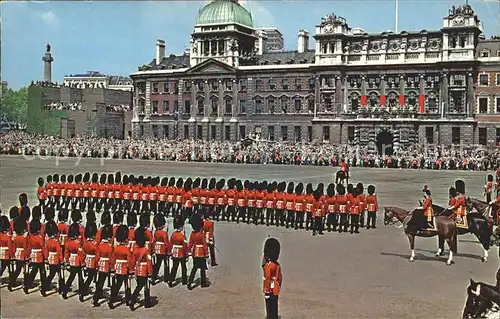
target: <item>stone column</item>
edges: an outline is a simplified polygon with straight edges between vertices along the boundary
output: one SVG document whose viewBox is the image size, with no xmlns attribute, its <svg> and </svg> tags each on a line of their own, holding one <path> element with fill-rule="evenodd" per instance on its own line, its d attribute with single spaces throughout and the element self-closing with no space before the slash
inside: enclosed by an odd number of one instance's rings
<svg viewBox="0 0 500 319">
<path fill-rule="evenodd" d="M 343 90 L 343 111 L 346 112 L 347 112 L 348 106 L 348 92 L 349 94 L 348 87 L 348 77 L 346 76 L 344 77 Z"/>
<path fill-rule="evenodd" d="M 208 80 L 205 80 L 204 85 L 205 94 L 204 95 L 204 114 L 201 115 L 205 118 L 207 118 L 209 115 L 209 111 L 211 106 L 210 103 L 210 89 L 209 85 Z"/>
<path fill-rule="evenodd" d="M 475 100 L 474 82 L 472 73 L 468 73 L 467 80 L 467 96 L 466 100 L 467 112 L 467 117 L 473 117 L 474 112 Z M 489 106 L 488 104 L 488 108 L 489 110 Z"/>
<path fill-rule="evenodd" d="M 342 112 L 342 84 L 341 77 L 339 76 L 336 77 L 335 88 L 335 103 L 334 107 L 336 115 L 337 116 L 339 116 Z"/>
<path fill-rule="evenodd" d="M 233 79 L 233 88 L 232 95 L 233 99 L 232 108 L 232 115 L 231 113 L 232 118 L 236 119 L 238 117 L 239 109 L 238 111 L 239 106 L 238 93 L 239 88 L 238 87 L 238 83 L 236 79 Z"/>
<path fill-rule="evenodd" d="M 382 101 L 382 95 L 385 102 L 383 106 L 384 108 L 387 107 L 386 90 L 386 84 L 385 75 L 381 75 L 380 90 L 380 101 Z M 382 107 L 382 104 L 381 105 Z"/>
<path fill-rule="evenodd" d="M 197 91 L 197 83 L 193 80 L 191 80 L 191 102 L 190 119 L 194 119 L 196 117 L 197 109 L 197 99 L 196 95 Z M 181 112 L 183 113 L 186 111 L 184 110 Z"/>
<path fill-rule="evenodd" d="M 223 115 L 225 110 L 224 111 L 225 106 L 224 95 L 224 86 L 222 82 L 222 80 L 218 80 L 219 85 L 218 90 L 218 97 L 219 101 L 218 106 L 218 110 L 217 119 L 223 120 L 222 119 Z"/>
<path fill-rule="evenodd" d="M 52 71 L 51 64 L 54 60 L 49 50 L 51 50 L 50 49 L 49 45 L 47 49 L 48 50 L 42 58 L 42 61 L 44 61 L 44 81 L 47 82 L 51 83 L 52 81 Z"/>
<path fill-rule="evenodd" d="M 320 107 L 321 100 L 320 99 L 320 80 L 319 76 L 316 76 L 315 79 L 315 105 L 314 114 L 314 118 L 317 118 Z"/>
<path fill-rule="evenodd" d="M 444 113 L 445 117 L 446 115 L 449 111 L 449 97 L 448 78 L 448 73 L 445 72 L 441 74 L 441 81 L 440 96 L 440 100 L 441 102 L 439 106 L 440 114 L 442 114 L 442 103 L 444 103 Z"/>
</svg>

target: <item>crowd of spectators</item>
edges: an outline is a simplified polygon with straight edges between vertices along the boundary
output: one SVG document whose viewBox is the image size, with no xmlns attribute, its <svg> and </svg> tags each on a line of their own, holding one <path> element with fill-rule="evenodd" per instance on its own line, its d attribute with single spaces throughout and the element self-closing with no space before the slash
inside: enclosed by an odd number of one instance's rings
<svg viewBox="0 0 500 319">
<path fill-rule="evenodd" d="M 127 104 L 122 104 L 118 105 L 110 105 L 106 106 L 107 110 L 107 111 L 116 112 L 127 112 L 132 110 L 131 105 Z"/>
<path fill-rule="evenodd" d="M 173 140 L 146 138 L 121 140 L 79 136 L 67 139 L 50 136 L 33 135 L 23 132 L 10 132 L 1 137 L 0 153 L 8 155 L 80 157 L 174 161 L 218 162 L 225 163 L 260 164 L 338 166 L 343 159 L 351 166 L 421 169 L 472 170 L 491 170 L 500 164 L 500 150 L 475 147 L 446 148 L 437 146 L 428 147 L 416 146 L 411 148 L 399 149 L 390 155 L 378 154 L 363 148 L 347 145 L 338 145 L 315 143 L 308 144 L 298 143 L 285 143 L 250 140 L 238 142 L 230 142 L 190 140 Z"/>
<path fill-rule="evenodd" d="M 63 110 L 80 111 L 84 111 L 82 107 L 83 106 L 82 102 L 73 102 L 69 103 L 65 102 L 59 102 L 61 101 L 57 102 L 54 102 L 44 105 L 44 109 L 47 110 Z"/>
</svg>

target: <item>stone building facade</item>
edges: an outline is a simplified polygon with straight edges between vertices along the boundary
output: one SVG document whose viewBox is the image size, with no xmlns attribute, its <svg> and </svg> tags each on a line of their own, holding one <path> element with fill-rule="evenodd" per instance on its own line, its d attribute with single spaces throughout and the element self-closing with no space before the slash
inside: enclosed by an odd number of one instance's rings
<svg viewBox="0 0 500 319">
<path fill-rule="evenodd" d="M 500 60 L 493 56 L 488 63 L 478 55 L 478 51 L 487 41 L 481 38 L 482 30 L 481 23 L 471 7 L 466 5 L 449 11 L 440 30 L 411 32 L 368 34 L 359 29 L 351 29 L 344 18 L 331 14 L 322 18 L 315 31 L 315 50 L 309 50 L 309 32 L 299 30 L 297 51 L 269 52 L 252 49 L 258 39 L 252 24 L 250 13 L 233 0 L 216 0 L 200 10 L 192 37 L 190 51 L 180 56 L 173 55 L 165 56 L 164 41 L 158 41 L 156 58 L 131 75 L 134 85 L 132 131 L 135 138 L 146 136 L 211 140 L 238 140 L 252 134 L 271 141 L 313 142 L 368 145 L 379 152 L 384 145 L 396 148 L 421 143 L 450 145 L 455 144 L 467 145 L 478 144 L 480 128 L 487 126 L 491 134 L 500 127 L 493 114 L 478 114 L 477 108 L 478 80 L 482 72 L 496 73 Z M 495 145 L 494 135 L 488 135 L 486 145 Z"/>
</svg>

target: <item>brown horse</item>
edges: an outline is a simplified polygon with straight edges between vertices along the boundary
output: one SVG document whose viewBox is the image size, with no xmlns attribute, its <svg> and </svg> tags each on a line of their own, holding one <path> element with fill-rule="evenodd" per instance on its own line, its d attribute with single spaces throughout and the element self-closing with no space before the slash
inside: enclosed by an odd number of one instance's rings
<svg viewBox="0 0 500 319">
<path fill-rule="evenodd" d="M 349 182 L 349 180 L 348 173 L 344 171 L 340 170 L 336 172 L 335 177 L 335 184 L 344 184 L 344 180 L 345 182 L 345 186 L 347 186 Z"/>
<path fill-rule="evenodd" d="M 402 208 L 394 206 L 384 207 L 384 225 L 393 225 L 398 222 L 403 223 L 404 231 L 409 240 L 411 251 L 410 262 L 413 262 L 415 258 L 415 237 L 431 237 L 438 236 L 439 240 L 439 247 L 441 247 L 445 240 L 450 248 L 449 257 L 446 263 L 447 265 L 451 265 L 453 261 L 453 254 L 457 252 L 457 228 L 455 222 L 450 218 L 443 216 L 439 216 L 435 217 L 435 231 L 429 230 L 420 231 L 418 226 L 414 223 L 410 223 L 414 212 L 410 212 Z M 440 256 L 441 250 L 436 253 L 436 256 Z"/>
</svg>

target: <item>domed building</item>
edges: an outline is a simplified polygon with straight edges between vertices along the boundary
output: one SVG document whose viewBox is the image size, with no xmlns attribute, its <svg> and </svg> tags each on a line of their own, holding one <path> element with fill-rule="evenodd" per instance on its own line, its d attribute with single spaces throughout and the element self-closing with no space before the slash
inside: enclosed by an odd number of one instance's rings
<svg viewBox="0 0 500 319">
<path fill-rule="evenodd" d="M 264 140 L 286 142 L 316 142 L 359 145 L 375 152 L 391 153 L 395 150 L 416 144 L 463 145 L 482 144 L 491 146 L 500 141 L 500 119 L 493 115 L 495 96 L 500 96 L 500 57 L 486 56 L 479 52 L 495 49 L 500 40 L 481 40 L 482 25 L 470 5 L 453 7 L 444 18 L 442 29 L 369 34 L 360 28 L 351 28 L 345 19 L 332 13 L 320 19 L 313 37 L 316 43 L 310 46 L 307 30 L 298 30 L 297 48 L 281 52 L 269 52 L 266 48 L 266 35 L 255 27 L 251 12 L 235 0 L 214 0 L 199 10 L 191 36 L 189 49 L 182 55 L 166 54 L 164 41 L 157 40 L 156 56 L 151 62 L 141 66 L 131 75 L 135 88 L 134 95 L 133 138 L 148 136 L 174 139 L 227 140 L 238 141 L 250 135 Z M 492 81 L 496 74 L 497 87 Z"/>
</svg>

